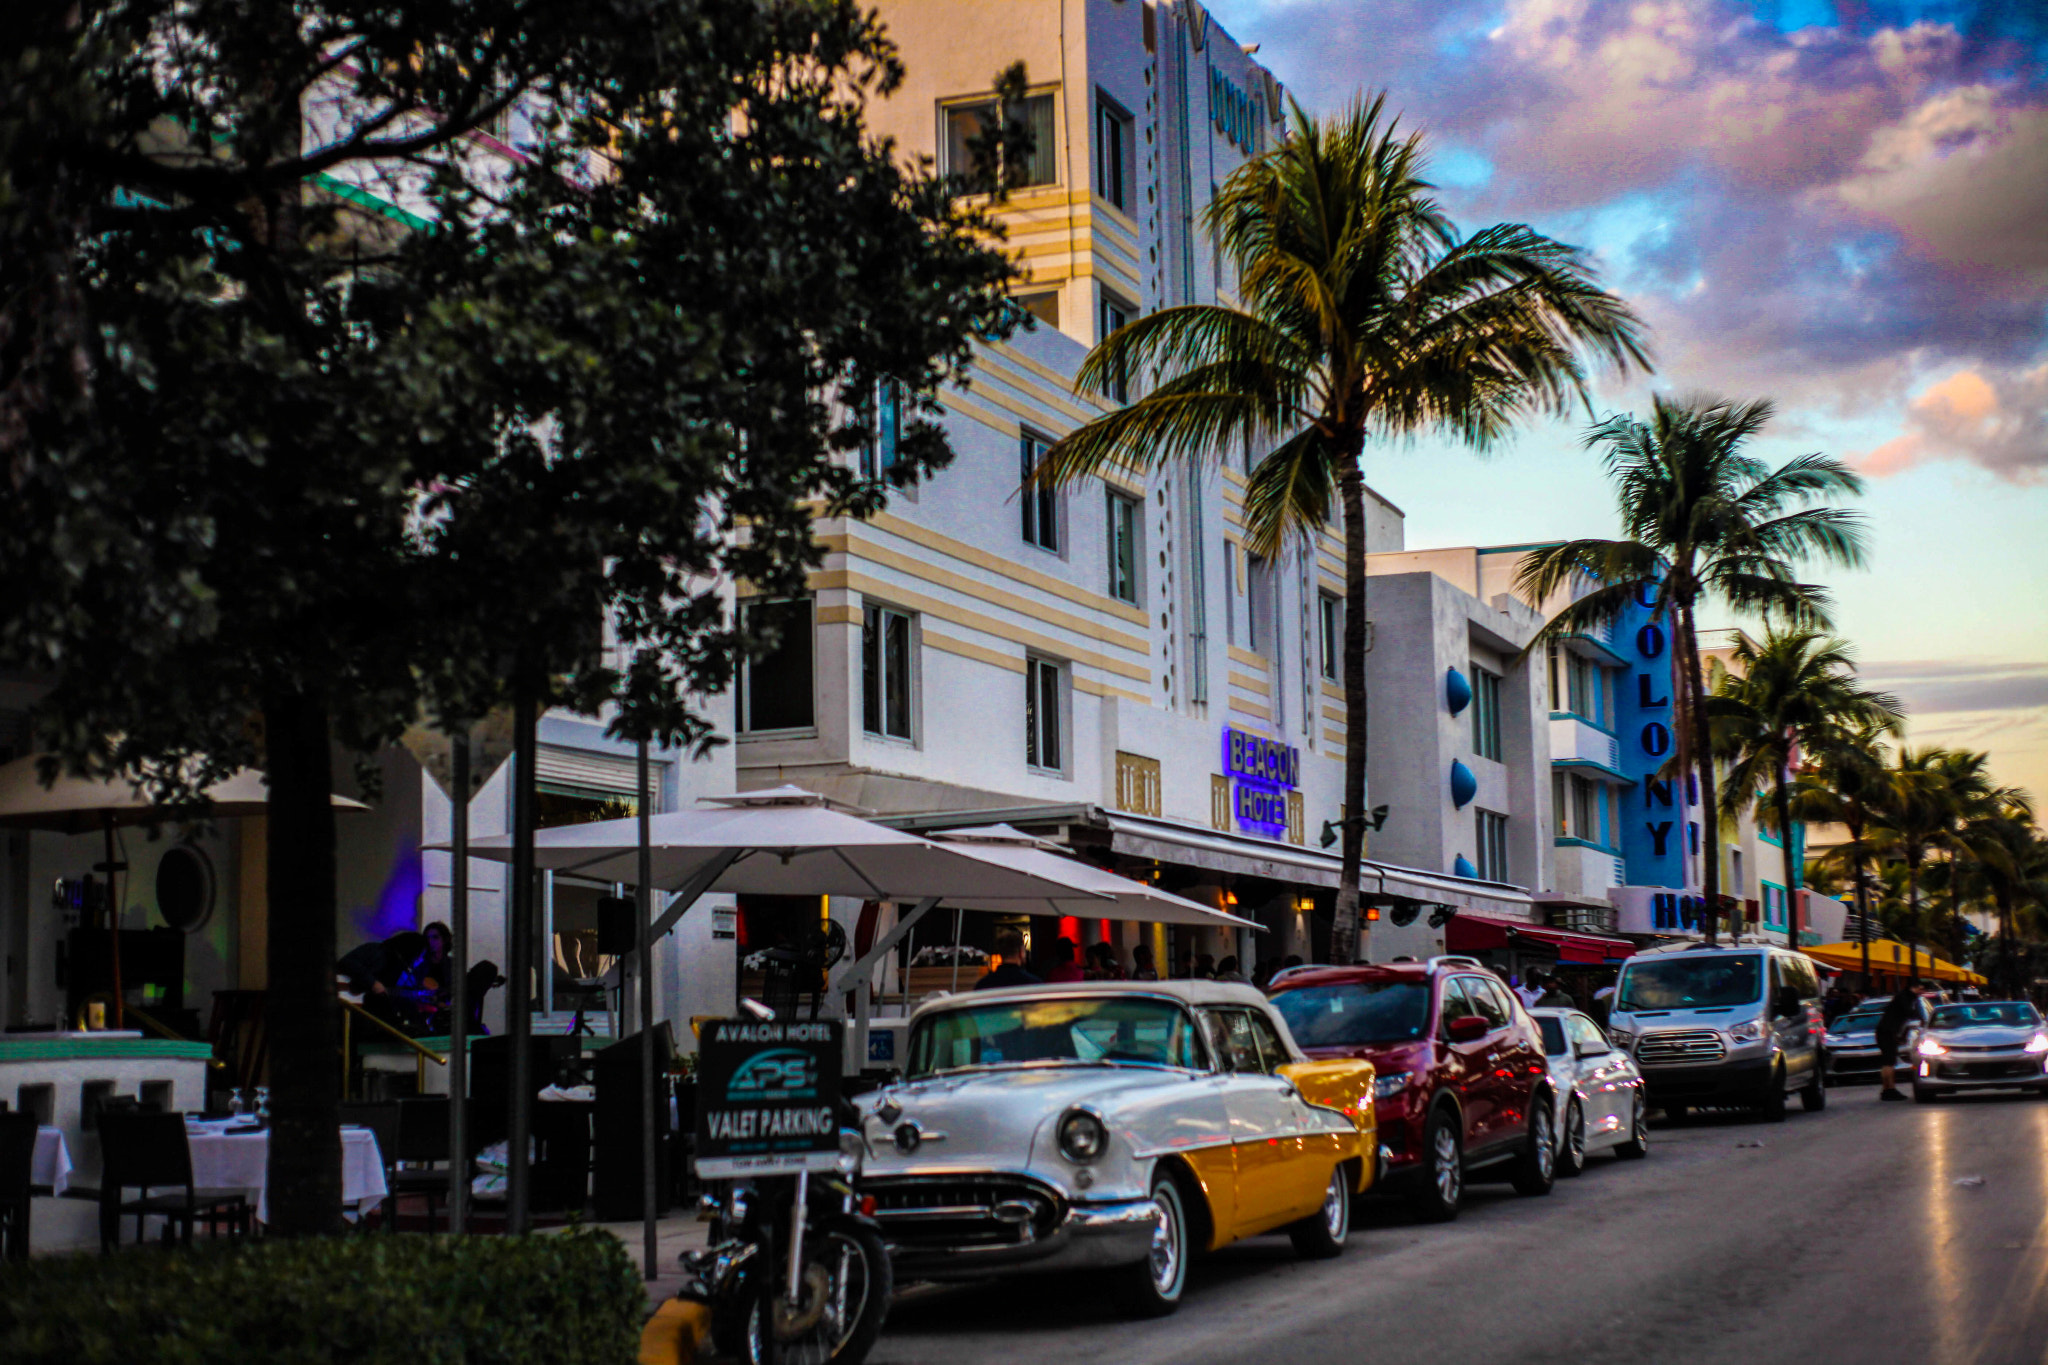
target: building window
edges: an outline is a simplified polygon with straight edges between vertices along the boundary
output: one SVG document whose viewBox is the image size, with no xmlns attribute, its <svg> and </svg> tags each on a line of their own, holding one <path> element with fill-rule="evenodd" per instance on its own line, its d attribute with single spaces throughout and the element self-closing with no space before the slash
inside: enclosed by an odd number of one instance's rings
<svg viewBox="0 0 2048 1365">
<path fill-rule="evenodd" d="M 1136 308 L 1104 290 L 1100 297 L 1100 310 L 1098 343 L 1129 324 L 1135 316 Z M 1123 403 L 1128 401 L 1128 375 L 1120 369 L 1110 376 L 1107 388 L 1108 396 L 1116 402 Z"/>
<path fill-rule="evenodd" d="M 1575 774 L 1572 779 L 1573 819 L 1576 836 L 1590 843 L 1601 844 L 1601 822 L 1599 814 L 1599 785 Z"/>
<path fill-rule="evenodd" d="M 1246 632 L 1246 648 L 1258 654 L 1271 646 L 1273 634 L 1273 614 L 1274 580 L 1269 561 L 1263 557 L 1246 553 L 1247 600 L 1245 616 Z"/>
<path fill-rule="evenodd" d="M 1568 708 L 1571 713 L 1596 724 L 1605 724 L 1605 713 L 1601 673 L 1599 667 L 1590 660 L 1576 653 L 1568 653 L 1565 660 Z"/>
<path fill-rule="evenodd" d="M 1504 882 L 1509 880 L 1507 845 L 1507 816 L 1481 809 L 1477 811 L 1477 870 L 1479 879 Z"/>
<path fill-rule="evenodd" d="M 1028 543 L 1056 554 L 1060 547 L 1058 522 L 1059 492 L 1051 486 L 1034 486 L 1030 484 L 1031 477 L 1043 461 L 1050 442 L 1027 430 L 1020 439 L 1021 472 L 1024 485 L 1021 493 L 1023 538 Z"/>
<path fill-rule="evenodd" d="M 1500 701 L 1501 676 L 1473 663 L 1473 705 L 1474 751 L 1480 757 L 1500 761 L 1502 757 Z"/>
<path fill-rule="evenodd" d="M 1047 326 L 1056 329 L 1059 325 L 1059 294 L 1057 290 L 1045 290 L 1014 295 L 1012 299 L 1023 311 Z"/>
<path fill-rule="evenodd" d="M 1139 598 L 1137 530 L 1138 503 L 1134 500 L 1111 490 L 1106 496 L 1108 575 L 1108 594 L 1120 601 L 1135 604 Z"/>
<path fill-rule="evenodd" d="M 1321 675 L 1323 679 L 1334 683 L 1340 680 L 1342 653 L 1342 600 L 1327 592 L 1318 594 L 1318 631 Z"/>
<path fill-rule="evenodd" d="M 1096 171 L 1098 193 L 1112 205 L 1127 212 L 1132 211 L 1134 185 L 1130 170 L 1133 158 L 1132 132 L 1133 122 L 1129 114 L 1098 90 L 1096 98 Z"/>
<path fill-rule="evenodd" d="M 1031 96 L 1010 106 L 1008 115 L 1031 133 L 1032 150 L 1021 162 L 998 167 L 1003 183 L 1012 188 L 1057 184 L 1055 96 L 1048 93 Z M 957 176 L 969 176 L 977 173 L 972 143 L 986 134 L 996 120 L 996 103 L 993 99 L 945 105 L 947 172 Z"/>
<path fill-rule="evenodd" d="M 738 730 L 753 733 L 807 729 L 815 725 L 813 694 L 814 651 L 811 598 L 748 602 L 740 607 L 743 631 L 751 637 L 773 633 L 778 638 L 770 651 L 760 657 L 742 659 L 738 693 Z"/>
<path fill-rule="evenodd" d="M 912 739 L 913 674 L 915 654 L 913 618 L 902 611 L 871 605 L 864 608 L 862 642 L 863 676 L 863 729 L 872 736 L 905 740 Z"/>
<path fill-rule="evenodd" d="M 863 417 L 869 425 L 870 435 L 861 448 L 861 475 L 866 480 L 886 479 L 897 460 L 900 442 L 902 387 L 892 379 L 880 381 Z"/>
<path fill-rule="evenodd" d="M 1062 664 L 1034 657 L 1027 660 L 1026 677 L 1026 759 L 1028 767 L 1042 771 L 1057 773 L 1063 769 L 1062 734 L 1063 688 Z"/>
</svg>

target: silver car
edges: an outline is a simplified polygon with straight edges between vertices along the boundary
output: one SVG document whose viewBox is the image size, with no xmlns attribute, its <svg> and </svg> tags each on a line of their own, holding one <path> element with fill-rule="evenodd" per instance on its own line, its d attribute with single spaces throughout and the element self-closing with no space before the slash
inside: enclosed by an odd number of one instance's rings
<svg viewBox="0 0 2048 1365">
<path fill-rule="evenodd" d="M 1914 1100 L 1926 1103 L 1948 1094 L 1981 1089 L 2022 1088 L 2048 1095 L 2048 1027 L 2032 1004 L 2025 1001 L 1953 1003 L 1935 1008 L 1914 1048 Z"/>
<path fill-rule="evenodd" d="M 1558 1153 L 1555 1172 L 1560 1176 L 1576 1176 L 1584 1170 L 1588 1153 L 1610 1149 L 1623 1158 L 1641 1158 L 1648 1153 L 1647 1103 L 1641 1074 L 1627 1052 L 1618 1048 L 1589 1016 L 1573 1008 L 1540 1007 L 1529 1010 L 1542 1032 L 1557 1110 Z"/>
<path fill-rule="evenodd" d="M 1888 1004 L 1888 997 L 1875 997 L 1856 1006 L 1828 1025 L 1824 1038 L 1828 1084 L 1833 1085 L 1864 1081 L 1875 1082 L 1881 1078 L 1882 1055 L 1876 1034 L 1878 1024 Z M 1912 1053 L 1932 1007 L 1923 999 L 1915 999 L 1914 1010 L 1899 1040 L 1897 1054 L 1902 1065 L 1911 1066 Z"/>
</svg>

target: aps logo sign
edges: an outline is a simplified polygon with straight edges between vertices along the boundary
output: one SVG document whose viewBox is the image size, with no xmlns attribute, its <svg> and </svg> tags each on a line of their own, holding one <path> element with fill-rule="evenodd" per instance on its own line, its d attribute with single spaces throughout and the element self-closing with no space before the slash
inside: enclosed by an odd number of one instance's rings
<svg viewBox="0 0 2048 1365">
<path fill-rule="evenodd" d="M 816 1097 L 819 1079 L 816 1058 L 808 1053 L 792 1048 L 778 1048 L 752 1056 L 736 1070 L 727 1084 L 727 1101 L 762 1103 L 812 1099 Z"/>
</svg>

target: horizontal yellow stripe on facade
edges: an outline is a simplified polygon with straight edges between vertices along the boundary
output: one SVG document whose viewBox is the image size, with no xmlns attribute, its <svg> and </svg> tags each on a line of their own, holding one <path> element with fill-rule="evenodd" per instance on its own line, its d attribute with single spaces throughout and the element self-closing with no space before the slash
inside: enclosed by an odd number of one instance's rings
<svg viewBox="0 0 2048 1365">
<path fill-rule="evenodd" d="M 1232 696 L 1229 700 L 1229 710 L 1251 716 L 1261 720 L 1271 722 L 1271 711 L 1266 707 Z"/>
<path fill-rule="evenodd" d="M 1045 625 L 1063 629 L 1103 644 L 1144 656 L 1149 654 L 1149 643 L 1143 639 L 1118 632 L 1101 623 L 1076 616 L 963 575 L 957 574 L 868 540 L 852 541 L 848 535 L 819 536 L 815 539 L 828 550 L 898 570 L 925 584 L 944 588 L 1017 613 Z"/>
<path fill-rule="evenodd" d="M 1006 417 L 1001 416 L 961 396 L 952 387 L 941 391 L 939 396 L 942 405 L 949 410 L 960 414 L 1012 439 L 1020 439 L 1022 432 L 1021 424 Z"/>
<path fill-rule="evenodd" d="M 1085 650 L 1060 641 L 1018 629 L 996 619 L 850 570 L 824 570 L 811 573 L 808 585 L 813 591 L 847 588 L 930 616 L 1020 645 L 1035 652 L 1127 678 L 1149 685 L 1153 678 L 1147 668 Z"/>
<path fill-rule="evenodd" d="M 1233 672 L 1229 672 L 1228 677 L 1229 684 L 1263 696 L 1271 697 L 1271 685 L 1264 680 Z"/>
<path fill-rule="evenodd" d="M 1003 342 L 979 342 L 975 349 L 992 354 L 1012 365 L 1052 384 L 1056 391 L 1064 393 L 1072 392 L 1076 401 L 1106 410 L 1110 405 L 1093 395 L 1072 391 L 1070 378 Z"/>
<path fill-rule="evenodd" d="M 867 525 L 1028 586 L 1144 627 L 1150 620 L 1143 609 L 1103 594 L 1095 593 L 1058 578 L 1005 559 L 993 553 L 884 511 L 861 525 Z M 873 543 L 863 539 L 863 546 Z"/>
<path fill-rule="evenodd" d="M 994 384 L 978 375 L 970 374 L 967 381 L 969 392 L 976 397 L 1006 410 L 1041 429 L 1051 427 L 1062 428 L 1046 434 L 1065 435 L 1062 418 L 1073 424 L 1085 423 L 1095 415 L 1083 409 L 1070 399 L 1055 397 L 1038 392 L 1031 395 L 1040 400 L 1042 407 L 1034 407 L 1024 401 L 1005 392 Z M 1046 415 L 1047 408 L 1059 415 L 1049 419 Z"/>
<path fill-rule="evenodd" d="M 1076 677 L 1071 680 L 1075 689 L 1098 697 L 1132 701 L 1149 706 L 1152 700 L 1149 696 L 1090 679 Z"/>
<path fill-rule="evenodd" d="M 1322 732 L 1325 743 L 1340 747 L 1340 752 L 1331 754 L 1330 757 L 1342 758 L 1341 748 L 1346 742 L 1345 735 L 1326 729 Z"/>
<path fill-rule="evenodd" d="M 815 608 L 814 620 L 817 624 L 824 625 L 862 623 L 864 619 L 864 608 L 856 606 L 838 605 L 826 606 L 822 605 Z"/>
<path fill-rule="evenodd" d="M 923 644 L 937 650 L 1021 674 L 1025 672 L 1025 661 L 1022 657 L 1006 655 L 974 643 L 960 640 L 928 629 L 921 631 Z"/>
<path fill-rule="evenodd" d="M 1324 680 L 1320 685 L 1322 694 L 1326 697 L 1333 698 L 1341 701 L 1345 699 L 1345 693 L 1341 686 Z"/>
<path fill-rule="evenodd" d="M 1264 672 L 1270 672 L 1270 662 L 1267 658 L 1232 645 L 1227 647 L 1228 657 L 1233 661 L 1248 667 L 1256 668 Z"/>
<path fill-rule="evenodd" d="M 1321 710 L 1322 717 L 1326 720 L 1348 725 L 1348 713 L 1342 708 L 1323 706 Z"/>
</svg>

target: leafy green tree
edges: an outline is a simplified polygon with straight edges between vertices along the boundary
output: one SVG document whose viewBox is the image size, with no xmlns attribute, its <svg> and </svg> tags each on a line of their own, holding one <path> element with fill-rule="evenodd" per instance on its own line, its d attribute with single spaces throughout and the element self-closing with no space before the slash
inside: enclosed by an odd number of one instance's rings
<svg viewBox="0 0 2048 1365">
<path fill-rule="evenodd" d="M 2025 987 L 2016 970 L 2021 923 L 2048 907 L 2048 845 L 2037 825 L 2032 803 L 2018 792 L 2004 792 L 1993 807 L 1965 823 L 1958 840 L 1974 862 L 1973 884 L 1995 909 L 1999 930 L 1991 961 L 1995 984 L 2006 994 L 2018 993 Z"/>
<path fill-rule="evenodd" d="M 1798 845 L 1793 833 L 1794 768 L 1802 756 L 1836 736 L 1874 728 L 1897 729 L 1904 712 L 1892 695 L 1865 689 L 1856 682 L 1854 655 L 1847 643 L 1814 630 L 1770 631 L 1761 642 L 1739 632 L 1728 669 L 1719 669 L 1714 690 L 1706 701 L 1715 756 L 1728 764 L 1720 794 L 1720 817 L 1731 822 L 1769 799 L 1769 812 L 1758 823 L 1777 832 L 1782 850 L 1789 944 L 1798 945 L 1800 924 Z"/>
<path fill-rule="evenodd" d="M 1931 862 L 1953 851 L 1955 834 L 1965 815 L 1991 791 L 1985 777 L 1985 755 L 1929 747 L 1900 749 L 1888 767 L 1874 807 L 1873 841 L 1882 856 L 1902 869 L 1902 924 L 1909 950 L 1909 975 L 1919 978 L 1918 947 L 1930 937 L 1922 904 Z"/>
<path fill-rule="evenodd" d="M 1600 448 L 1616 493 L 1623 538 L 1573 540 L 1533 551 L 1523 562 L 1517 585 L 1535 602 L 1562 591 L 1592 585 L 1550 620 L 1529 648 L 1575 634 L 1604 635 L 1638 597 L 1651 604 L 1652 619 L 1669 625 L 1676 668 L 1674 771 L 1696 774 L 1702 810 L 1702 876 L 1708 942 L 1714 941 L 1722 907 L 1718 802 L 1697 626 L 1698 611 L 1711 603 L 1794 627 L 1826 629 L 1829 597 L 1820 586 L 1799 581 L 1795 567 L 1808 557 L 1850 566 L 1863 562 L 1863 538 L 1858 514 L 1827 504 L 1826 498 L 1861 492 L 1861 480 L 1842 463 L 1820 454 L 1800 456 L 1775 469 L 1742 449 L 1772 415 L 1771 403 L 1656 398 L 1649 422 L 1619 414 L 1592 428 L 1586 444 Z"/>
<path fill-rule="evenodd" d="M 1241 305 L 1185 305 L 1147 315 L 1101 341 L 1084 361 L 1079 383 L 1109 397 L 1129 378 L 1157 375 L 1149 391 L 1069 434 L 1049 451 L 1038 477 L 1064 484 L 1113 468 L 1144 474 L 1166 465 L 1210 466 L 1235 447 L 1260 450 L 1245 496 L 1248 548 L 1275 555 L 1287 541 L 1337 521 L 1344 534 L 1346 573 L 1343 668 L 1347 724 L 1342 853 L 1335 953 L 1347 959 L 1357 952 L 1357 903 L 1367 804 L 1365 445 L 1446 429 L 1477 448 L 1494 444 L 1527 414 L 1559 410 L 1586 393 L 1588 353 L 1623 368 L 1646 365 L 1641 324 L 1624 303 L 1599 288 L 1584 254 L 1521 225 L 1502 224 L 1462 237 L 1429 192 L 1419 134 L 1403 136 L 1383 113 L 1384 95 L 1318 123 L 1293 106 L 1288 137 L 1231 174 L 1205 211 L 1204 224 L 1233 273 Z"/>
<path fill-rule="evenodd" d="M 1874 805 L 1886 780 L 1883 742 L 1891 728 L 1885 724 L 1832 728 L 1812 738 L 1804 752 L 1804 761 L 1792 784 L 1791 815 L 1803 821 L 1841 824 L 1849 837 L 1816 860 L 1846 876 L 1863 931 L 1863 973 L 1866 984 L 1870 979 L 1869 942 L 1875 921 L 1869 876 L 1875 851 L 1868 837 L 1875 816 Z"/>
<path fill-rule="evenodd" d="M 874 434 L 873 391 L 886 378 L 910 395 L 895 482 L 944 463 L 933 393 L 966 362 L 972 337 L 1008 329 L 1010 268 L 944 183 L 868 132 L 863 106 L 903 74 L 877 18 L 847 0 L 483 0 L 457 7 L 325 0 L 262 12 L 232 0 L 116 0 L 91 6 L 33 3 L 0 52 L 0 449 L 8 536 L 0 539 L 0 659 L 52 684 L 35 717 L 40 737 L 72 766 L 111 769 L 198 757 L 183 779 L 254 761 L 268 768 L 273 1229 L 296 1235 L 340 1226 L 332 749 L 372 752 L 428 708 L 453 726 L 502 700 L 616 706 L 619 732 L 700 744 L 712 738 L 690 699 L 727 682 L 737 638 L 720 611 L 719 582 L 741 577 L 768 595 L 802 590 L 812 510 L 871 512 L 888 491 L 842 457 Z"/>
</svg>

